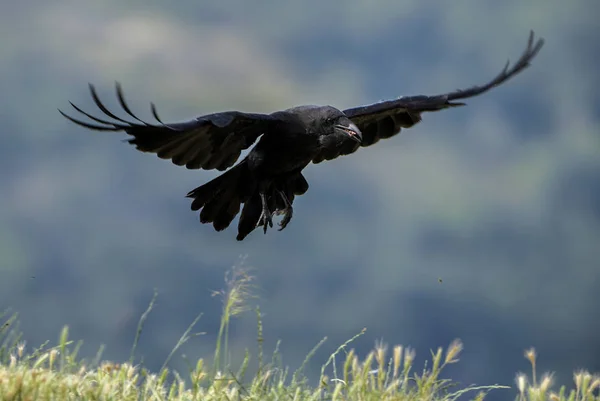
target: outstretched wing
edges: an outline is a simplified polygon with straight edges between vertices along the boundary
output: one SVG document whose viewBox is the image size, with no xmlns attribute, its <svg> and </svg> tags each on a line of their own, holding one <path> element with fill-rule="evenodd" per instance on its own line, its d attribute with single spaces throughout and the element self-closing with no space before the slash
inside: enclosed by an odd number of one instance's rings
<svg viewBox="0 0 600 401">
<path fill-rule="evenodd" d="M 348 109 L 343 111 L 359 128 L 363 135 L 362 146 L 369 146 L 384 138 L 389 138 L 399 133 L 402 128 L 409 128 L 421 121 L 421 113 L 441 110 L 452 107 L 462 106 L 466 104 L 454 101 L 479 95 L 503 83 L 527 68 L 530 62 L 544 45 L 544 39 L 538 39 L 534 44 L 534 32 L 531 31 L 526 49 L 516 63 L 510 69 L 508 61 L 503 70 L 492 80 L 483 86 L 475 86 L 465 90 L 460 90 L 436 96 L 410 96 L 365 106 Z M 357 151 L 358 146 L 353 148 L 343 155 Z"/>
<path fill-rule="evenodd" d="M 175 164 L 181 166 L 185 165 L 188 169 L 224 170 L 232 166 L 238 159 L 242 150 L 249 148 L 261 134 L 268 132 L 279 120 L 270 115 L 245 113 L 237 111 L 228 111 L 201 116 L 185 122 L 164 124 L 158 116 L 154 104 L 151 104 L 152 114 L 159 124 L 150 124 L 141 120 L 131 112 L 125 101 L 120 84 L 116 83 L 117 98 L 124 111 L 137 122 L 131 122 L 120 118 L 107 109 L 100 100 L 93 85 L 89 85 L 93 101 L 103 113 L 116 121 L 107 121 L 91 115 L 70 102 L 74 109 L 96 123 L 90 123 L 76 119 L 59 110 L 62 115 L 74 123 L 93 130 L 106 131 L 124 131 L 133 137 L 127 141 L 141 151 L 153 153 L 163 159 L 169 159 Z"/>
</svg>

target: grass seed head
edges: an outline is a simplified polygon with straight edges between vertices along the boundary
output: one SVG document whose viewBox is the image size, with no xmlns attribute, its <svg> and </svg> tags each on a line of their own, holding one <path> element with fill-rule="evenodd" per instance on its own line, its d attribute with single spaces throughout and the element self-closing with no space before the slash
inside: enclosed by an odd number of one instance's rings
<svg viewBox="0 0 600 401">
<path fill-rule="evenodd" d="M 527 386 L 527 376 L 522 373 L 518 373 L 515 380 L 516 381 L 517 387 L 522 396 L 523 395 Z"/>
<path fill-rule="evenodd" d="M 584 379 L 585 378 L 583 377 L 590 373 L 587 372 L 582 370 L 580 370 L 574 373 L 574 379 L 575 385 L 577 390 L 580 390 L 583 384 Z"/>
<path fill-rule="evenodd" d="M 545 393 L 549 390 L 553 383 L 553 378 L 552 374 L 546 373 L 542 378 L 542 379 L 540 383 L 540 390 L 544 393 Z"/>
<path fill-rule="evenodd" d="M 387 346 L 382 342 L 378 342 L 375 347 L 375 354 L 376 360 L 379 366 L 382 367 L 384 366 L 386 361 L 385 358 L 386 358 Z"/>
<path fill-rule="evenodd" d="M 398 374 L 402 359 L 402 355 L 403 347 L 400 345 L 398 345 L 394 347 L 393 352 L 393 376 L 397 378 Z"/>
<path fill-rule="evenodd" d="M 406 369 L 412 366 L 413 362 L 415 358 L 416 354 L 415 350 L 409 347 L 410 348 L 406 348 L 405 352 L 404 361 L 404 368 Z"/>
<path fill-rule="evenodd" d="M 17 354 L 20 360 L 23 356 L 23 353 L 25 348 L 25 344 L 26 343 L 22 342 L 17 345 Z"/>
<path fill-rule="evenodd" d="M 458 339 L 456 339 L 452 341 L 447 350 L 444 364 L 448 364 L 455 363 L 459 361 L 458 356 L 459 356 L 463 349 L 463 343 Z"/>
<path fill-rule="evenodd" d="M 524 354 L 526 359 L 528 359 L 532 366 L 535 366 L 536 362 L 537 355 L 535 350 L 536 349 L 532 347 L 527 350 L 526 350 Z"/>
<path fill-rule="evenodd" d="M 49 368 L 52 369 L 54 365 L 54 363 L 58 354 L 58 350 L 57 349 L 53 349 L 49 351 Z"/>
<path fill-rule="evenodd" d="M 595 375 L 591 384 L 590 385 L 589 389 L 589 393 L 593 393 L 596 390 L 600 388 L 600 376 L 596 375 Z"/>
</svg>

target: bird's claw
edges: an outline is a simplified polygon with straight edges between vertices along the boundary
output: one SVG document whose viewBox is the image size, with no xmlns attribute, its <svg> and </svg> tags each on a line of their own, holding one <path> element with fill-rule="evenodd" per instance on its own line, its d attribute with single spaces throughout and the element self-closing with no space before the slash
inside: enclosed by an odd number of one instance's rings
<svg viewBox="0 0 600 401">
<path fill-rule="evenodd" d="M 292 218 L 293 214 L 293 208 L 289 205 L 287 208 L 279 212 L 284 215 L 282 220 L 279 223 L 279 227 L 278 231 L 282 231 L 288 225 Z"/>
<path fill-rule="evenodd" d="M 263 210 L 259 219 L 257 227 L 258 226 L 263 226 L 263 230 L 265 234 L 266 234 L 268 226 L 269 227 L 273 227 L 272 215 L 269 211 L 265 210 Z"/>
</svg>

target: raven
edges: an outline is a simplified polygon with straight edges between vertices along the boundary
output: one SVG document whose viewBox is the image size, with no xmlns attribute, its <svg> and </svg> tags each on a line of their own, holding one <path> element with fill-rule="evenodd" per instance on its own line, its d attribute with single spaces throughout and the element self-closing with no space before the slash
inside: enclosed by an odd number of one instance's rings
<svg viewBox="0 0 600 401">
<path fill-rule="evenodd" d="M 241 241 L 256 228 L 262 226 L 265 234 L 268 227 L 273 227 L 272 216 L 283 215 L 278 228 L 283 231 L 292 218 L 294 197 L 305 193 L 309 186 L 301 171 L 310 163 L 317 163 L 353 153 L 360 147 L 371 146 L 381 139 L 395 136 L 404 128 L 409 128 L 420 122 L 422 113 L 466 105 L 456 101 L 481 94 L 503 83 L 526 68 L 544 44 L 544 39 L 535 40 L 531 30 L 526 50 L 510 69 L 510 61 L 495 78 L 486 84 L 435 96 L 409 96 L 341 111 L 331 106 L 306 105 L 266 114 L 229 111 L 205 115 L 184 122 L 164 124 L 158 115 L 152 102 L 151 111 L 158 124 L 149 124 L 136 117 L 126 104 L 120 84 L 116 83 L 117 98 L 124 111 L 137 122 L 131 122 L 120 118 L 107 109 L 99 99 L 93 85 L 89 84 L 92 97 L 99 109 L 115 121 L 107 121 L 89 114 L 71 102 L 71 107 L 96 123 L 80 121 L 58 110 L 64 117 L 81 126 L 98 131 L 124 131 L 133 138 L 126 140 L 140 151 L 154 153 L 160 158 L 169 159 L 176 165 L 194 169 L 227 171 L 185 195 L 192 199 L 191 210 L 199 212 L 200 223 L 212 223 L 215 230 L 220 231 L 228 227 L 243 206 L 239 220 L 237 240 Z M 252 146 L 257 143 L 239 163 L 232 168 L 242 151 Z"/>
</svg>

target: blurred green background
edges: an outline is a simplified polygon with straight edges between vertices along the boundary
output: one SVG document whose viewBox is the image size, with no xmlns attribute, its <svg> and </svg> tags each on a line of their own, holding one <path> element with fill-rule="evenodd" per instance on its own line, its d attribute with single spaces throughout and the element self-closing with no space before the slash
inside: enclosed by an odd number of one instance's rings
<svg viewBox="0 0 600 401">
<path fill-rule="evenodd" d="M 268 349 L 281 339 L 284 364 L 297 367 L 307 353 L 324 335 L 330 338 L 309 367 L 313 374 L 331 351 L 365 327 L 369 330 L 355 345 L 362 354 L 378 340 L 417 347 L 417 362 L 430 355 L 427 351 L 460 336 L 467 346 L 460 363 L 446 372 L 466 384 L 512 384 L 516 369 L 528 370 L 522 351 L 536 345 L 544 369 L 557 371 L 559 381 L 568 382 L 575 367 L 599 371 L 600 241 L 600 30 L 597 0 L 495 1 L 269 1 L 53 1 L 1 2 L 0 95 L 0 306 L 20 313 L 21 326 L 31 346 L 56 337 L 63 324 L 71 325 L 72 337 L 85 340 L 84 352 L 91 356 L 103 342 L 107 345 L 106 358 L 127 359 L 138 319 L 157 287 L 160 295 L 140 343 L 139 353 L 151 367 L 158 368 L 194 316 L 204 311 L 198 329 L 209 332 L 182 349 L 189 359 L 211 353 L 221 306 L 209 293 L 222 287 L 224 272 L 242 258 L 256 275 Z M 530 28 L 547 43 L 529 69 L 500 88 L 469 101 L 467 107 L 426 115 L 422 123 L 397 137 L 342 159 L 306 168 L 310 191 L 295 201 L 295 218 L 284 232 L 254 233 L 241 243 L 235 241 L 235 224 L 221 234 L 200 223 L 183 195 L 218 173 L 182 169 L 123 143 L 123 134 L 90 132 L 61 118 L 56 109 L 68 110 L 68 99 L 93 111 L 86 82 L 93 82 L 108 105 L 117 111 L 113 82 L 120 81 L 132 109 L 147 118 L 152 100 L 164 121 L 176 121 L 220 110 L 269 112 L 305 103 L 350 107 L 405 95 L 439 93 L 486 82 L 523 51 Z M 255 345 L 255 319 L 251 314 L 235 323 L 231 342 L 233 355 L 241 358 L 244 347 Z"/>
</svg>

